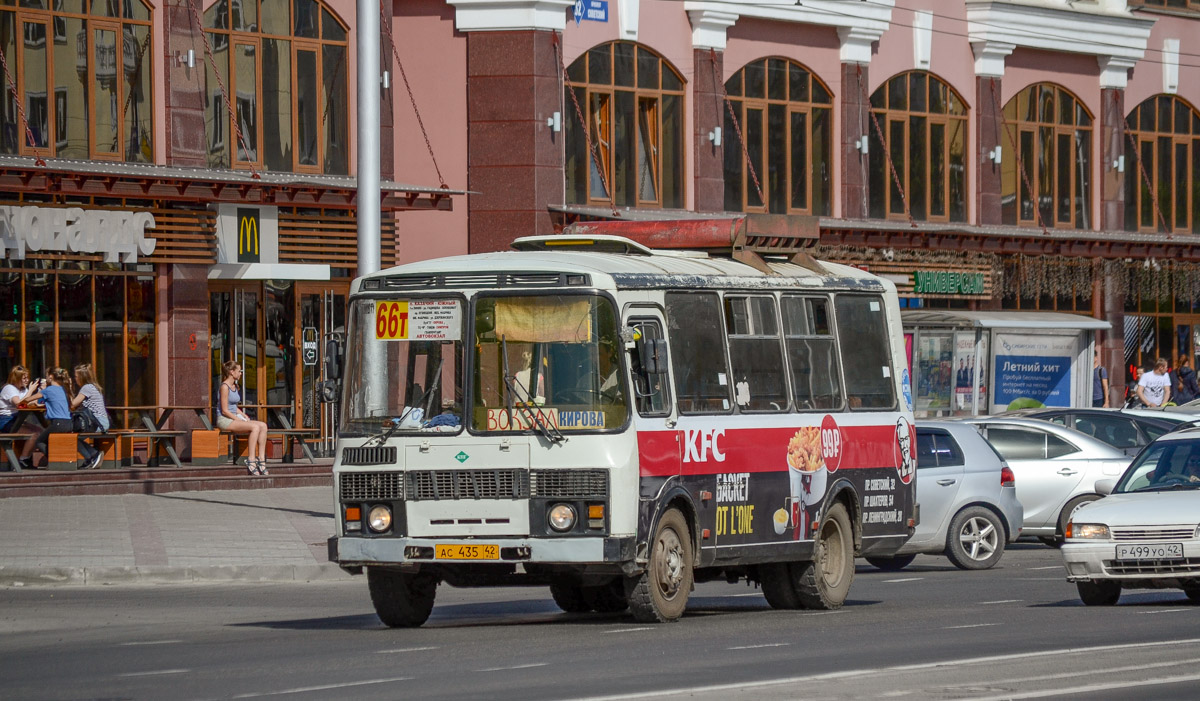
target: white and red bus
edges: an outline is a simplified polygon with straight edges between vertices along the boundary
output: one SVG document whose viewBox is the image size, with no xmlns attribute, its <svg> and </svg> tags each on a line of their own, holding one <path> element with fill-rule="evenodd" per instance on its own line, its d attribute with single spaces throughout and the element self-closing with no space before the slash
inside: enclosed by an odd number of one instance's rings
<svg viewBox="0 0 1200 701">
<path fill-rule="evenodd" d="M 519 238 L 514 251 L 439 259 L 393 268 L 355 280 L 352 288 L 335 478 L 336 534 L 330 541 L 330 558 L 352 573 L 366 571 L 373 604 L 388 626 L 420 626 L 431 613 L 437 586 L 546 585 L 564 611 L 630 611 L 640 621 L 671 621 L 681 617 L 695 581 L 747 578 L 758 583 L 774 608 L 838 608 L 849 594 L 856 555 L 890 555 L 910 536 L 916 521 L 912 402 L 896 293 L 892 283 L 851 267 L 765 254 L 738 246 L 738 259 L 702 251 L 653 249 L 627 238 L 592 234 Z"/>
</svg>

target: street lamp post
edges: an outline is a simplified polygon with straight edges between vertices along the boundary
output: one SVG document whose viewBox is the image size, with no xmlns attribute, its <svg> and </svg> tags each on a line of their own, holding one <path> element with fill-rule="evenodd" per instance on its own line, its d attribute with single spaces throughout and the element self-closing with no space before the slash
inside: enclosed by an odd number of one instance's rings
<svg viewBox="0 0 1200 701">
<path fill-rule="evenodd" d="M 375 272 L 381 268 L 380 242 L 381 232 L 380 226 L 381 206 L 380 181 L 380 16 L 378 0 L 357 0 L 357 107 L 358 117 L 357 162 L 357 202 L 358 276 Z"/>
</svg>

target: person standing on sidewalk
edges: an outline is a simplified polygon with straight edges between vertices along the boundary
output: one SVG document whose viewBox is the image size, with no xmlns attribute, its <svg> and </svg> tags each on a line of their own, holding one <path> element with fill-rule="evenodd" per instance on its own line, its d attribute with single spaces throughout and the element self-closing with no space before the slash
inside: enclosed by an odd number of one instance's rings
<svg viewBox="0 0 1200 701">
<path fill-rule="evenodd" d="M 95 375 L 91 364 L 76 365 L 74 372 L 74 380 L 80 389 L 70 402 L 71 411 L 82 409 L 90 414 L 96 430 L 103 433 L 109 430 L 109 421 L 101 388 L 96 382 Z M 80 438 L 80 449 L 84 457 L 83 469 L 93 469 L 103 461 L 103 454 L 92 445 Z"/>
<path fill-rule="evenodd" d="M 11 427 L 16 421 L 18 411 L 29 401 L 25 398 L 32 394 L 29 385 L 29 372 L 24 366 L 16 365 L 11 370 L 8 377 L 8 382 L 0 391 L 0 433 L 9 433 Z"/>
<path fill-rule="evenodd" d="M 1152 371 L 1144 372 L 1138 382 L 1137 395 L 1142 402 L 1149 408 L 1160 408 L 1164 406 L 1170 401 L 1171 395 L 1170 380 L 1168 374 L 1168 361 L 1164 358 L 1158 358 Z"/>
<path fill-rule="evenodd" d="M 1100 350 L 1096 349 L 1094 353 L 1093 384 L 1093 407 L 1109 407 L 1109 381 L 1107 369 L 1101 365 Z"/>
<path fill-rule="evenodd" d="M 243 374 L 241 365 L 231 360 L 223 364 L 222 371 L 222 380 L 219 389 L 217 425 L 220 429 L 238 433 L 249 433 L 247 463 L 249 475 L 268 475 L 265 460 L 265 454 L 267 427 L 264 422 L 251 420 L 238 406 L 242 398 L 237 385 Z"/>
<path fill-rule="evenodd" d="M 1174 389 L 1177 398 L 1175 403 L 1183 405 L 1200 397 L 1200 385 L 1198 385 L 1196 373 L 1191 367 L 1191 359 L 1186 356 L 1180 356 L 1177 366 L 1176 373 L 1178 381 Z"/>
</svg>

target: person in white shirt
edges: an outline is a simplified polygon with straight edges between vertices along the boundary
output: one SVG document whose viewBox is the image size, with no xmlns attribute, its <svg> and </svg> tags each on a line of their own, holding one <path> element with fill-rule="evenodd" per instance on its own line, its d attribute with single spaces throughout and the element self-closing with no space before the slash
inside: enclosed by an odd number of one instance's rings
<svg viewBox="0 0 1200 701">
<path fill-rule="evenodd" d="M 25 398 L 31 394 L 28 370 L 20 365 L 12 367 L 7 382 L 0 391 L 0 433 L 8 433 L 11 426 L 15 423 L 18 411 L 23 406 Z"/>
<path fill-rule="evenodd" d="M 1149 408 L 1158 408 L 1166 405 L 1171 396 L 1170 381 L 1168 374 L 1168 363 L 1166 359 L 1158 358 L 1152 371 L 1143 373 L 1138 382 L 1137 393 L 1140 400 Z"/>
</svg>

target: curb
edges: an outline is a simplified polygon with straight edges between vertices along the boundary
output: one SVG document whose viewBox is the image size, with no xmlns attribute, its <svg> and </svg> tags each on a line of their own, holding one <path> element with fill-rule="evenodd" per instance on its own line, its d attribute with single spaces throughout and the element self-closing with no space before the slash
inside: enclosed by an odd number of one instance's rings
<svg viewBox="0 0 1200 701">
<path fill-rule="evenodd" d="M 325 581 L 349 578 L 349 574 L 333 563 L 307 565 L 264 565 L 185 567 L 158 566 L 148 567 L 49 567 L 41 568 L 0 566 L 0 587 L 86 586 L 101 585 L 224 583 L 245 582 L 288 582 Z"/>
</svg>

